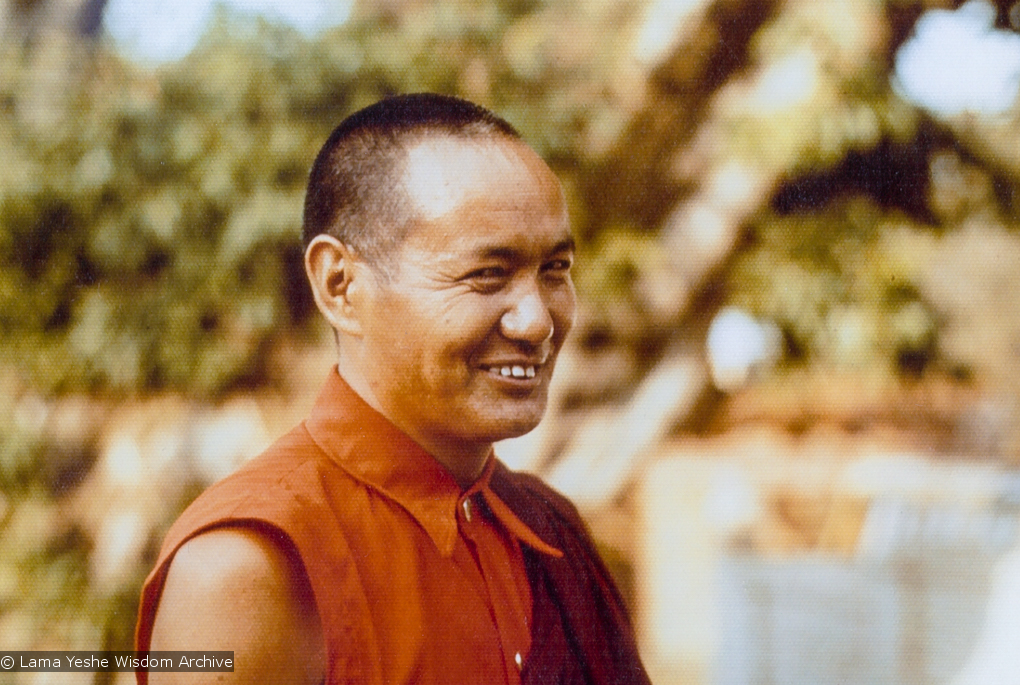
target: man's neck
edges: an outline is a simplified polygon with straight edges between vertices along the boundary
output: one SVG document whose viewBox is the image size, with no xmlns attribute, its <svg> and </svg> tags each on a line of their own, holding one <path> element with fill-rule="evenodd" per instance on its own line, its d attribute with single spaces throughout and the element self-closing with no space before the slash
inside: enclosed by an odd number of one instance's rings
<svg viewBox="0 0 1020 685">
<path fill-rule="evenodd" d="M 465 490 L 475 483 L 484 470 L 492 451 L 492 443 L 474 444 L 466 444 L 462 441 L 437 439 L 423 435 L 412 426 L 402 425 L 393 418 L 373 391 L 371 385 L 362 373 L 355 368 L 346 367 L 341 361 L 337 366 L 338 373 L 348 386 L 369 406 L 389 421 L 421 447 L 451 474 L 461 487 Z"/>
</svg>

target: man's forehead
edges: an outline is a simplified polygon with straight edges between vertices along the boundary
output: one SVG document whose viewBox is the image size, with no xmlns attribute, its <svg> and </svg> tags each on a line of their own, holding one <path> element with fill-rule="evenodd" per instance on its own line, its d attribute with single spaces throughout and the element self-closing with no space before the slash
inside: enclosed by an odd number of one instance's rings
<svg viewBox="0 0 1020 685">
<path fill-rule="evenodd" d="M 449 213 L 474 196 L 491 194 L 494 185 L 498 185 L 500 197 L 505 199 L 509 207 L 514 206 L 516 198 L 550 192 L 550 184 L 556 194 L 561 193 L 558 182 L 543 161 L 522 142 L 506 138 L 463 139 L 450 136 L 427 136 L 408 150 L 404 175 L 405 188 L 421 218 L 434 219 Z"/>
</svg>

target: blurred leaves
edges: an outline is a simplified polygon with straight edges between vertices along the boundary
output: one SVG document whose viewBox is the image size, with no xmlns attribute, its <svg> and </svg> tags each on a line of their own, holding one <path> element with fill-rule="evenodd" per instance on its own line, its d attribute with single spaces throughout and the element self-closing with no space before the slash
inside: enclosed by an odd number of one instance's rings
<svg viewBox="0 0 1020 685">
<path fill-rule="evenodd" d="M 28 372 L 39 390 L 129 391 L 170 387 L 203 394 L 218 393 L 259 367 L 264 344 L 274 331 L 288 326 L 295 306 L 278 284 L 294 280 L 283 248 L 295 245 L 301 206 L 302 160 L 312 154 L 311 132 L 291 123 L 284 112 L 263 112 L 278 105 L 261 93 L 280 92 L 279 84 L 245 83 L 245 78 L 224 77 L 235 85 L 214 96 L 184 83 L 176 72 L 153 84 L 151 76 L 132 74 L 109 57 L 99 55 L 85 83 L 76 85 L 66 104 L 78 130 L 64 141 L 34 140 L 25 129 L 11 146 L 14 157 L 37 153 L 38 173 L 14 192 L 5 187 L 0 214 L 5 230 L 0 263 L 0 342 Z M 21 91 L 5 94 L 16 103 Z M 18 132 L 16 115 L 7 122 Z M 262 72 L 255 63 L 249 77 Z"/>
<path fill-rule="evenodd" d="M 891 373 L 920 374 L 931 360 L 937 317 L 930 304 L 923 299 L 916 281 L 905 277 L 895 251 L 885 251 L 891 246 L 880 239 L 890 231 L 904 230 L 922 234 L 931 232 L 894 213 L 887 215 L 869 199 L 856 199 L 837 203 L 823 211 L 788 215 L 766 214 L 750 230 L 750 246 L 737 259 L 729 276 L 734 302 L 779 324 L 785 333 L 788 361 L 858 369 L 887 367 Z"/>
</svg>

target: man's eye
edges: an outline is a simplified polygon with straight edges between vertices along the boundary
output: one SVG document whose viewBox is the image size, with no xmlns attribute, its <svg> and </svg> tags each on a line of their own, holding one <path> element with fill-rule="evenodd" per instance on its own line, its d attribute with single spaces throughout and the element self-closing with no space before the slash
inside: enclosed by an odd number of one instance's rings
<svg viewBox="0 0 1020 685">
<path fill-rule="evenodd" d="M 465 278 L 469 280 L 492 281 L 501 280 L 507 277 L 507 270 L 501 267 L 485 267 L 471 272 Z"/>
<path fill-rule="evenodd" d="M 572 265 L 572 261 L 568 259 L 558 259 L 546 263 L 543 267 L 544 272 L 554 275 L 566 275 L 570 270 Z"/>
<path fill-rule="evenodd" d="M 488 294 L 495 293 L 501 290 L 510 277 L 509 271 L 502 267 L 486 267 L 471 271 L 463 280 L 476 292 Z"/>
</svg>

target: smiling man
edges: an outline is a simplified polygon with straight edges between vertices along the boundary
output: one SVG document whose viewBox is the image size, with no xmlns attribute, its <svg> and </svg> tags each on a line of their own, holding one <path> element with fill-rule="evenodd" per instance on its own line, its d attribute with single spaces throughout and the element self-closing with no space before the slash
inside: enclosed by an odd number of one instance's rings
<svg viewBox="0 0 1020 685">
<path fill-rule="evenodd" d="M 143 592 L 136 640 L 140 650 L 234 650 L 236 669 L 230 674 L 138 673 L 139 683 L 203 682 L 202 677 L 254 683 L 547 683 L 646 683 L 626 612 L 572 505 L 533 477 L 511 472 L 494 457 L 492 443 L 531 431 L 543 416 L 556 357 L 572 324 L 576 300 L 570 276 L 574 247 L 560 183 L 508 123 L 476 105 L 454 98 L 424 94 L 389 98 L 346 119 L 327 140 L 311 171 L 304 220 L 306 269 L 318 308 L 337 334 L 338 361 L 307 420 L 232 476 L 210 488 L 174 523 Z"/>
</svg>

